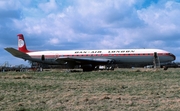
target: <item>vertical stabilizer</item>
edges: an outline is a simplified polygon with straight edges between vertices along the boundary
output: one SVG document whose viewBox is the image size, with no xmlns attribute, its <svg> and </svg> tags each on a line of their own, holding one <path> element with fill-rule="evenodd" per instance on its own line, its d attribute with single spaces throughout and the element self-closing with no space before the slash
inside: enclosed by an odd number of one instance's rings
<svg viewBox="0 0 180 111">
<path fill-rule="evenodd" d="M 29 52 L 26 47 L 25 39 L 24 38 L 23 34 L 19 34 L 17 35 L 18 37 L 18 50 L 25 53 L 28 52 Z"/>
</svg>

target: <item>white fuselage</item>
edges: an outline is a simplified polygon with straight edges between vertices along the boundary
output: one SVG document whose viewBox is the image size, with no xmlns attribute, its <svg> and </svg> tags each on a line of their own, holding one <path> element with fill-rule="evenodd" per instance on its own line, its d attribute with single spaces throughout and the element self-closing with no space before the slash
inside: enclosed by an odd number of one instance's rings
<svg viewBox="0 0 180 111">
<path fill-rule="evenodd" d="M 44 51 L 30 52 L 26 54 L 30 55 L 32 58 L 39 59 L 42 57 L 42 54 L 47 61 L 63 57 L 70 58 L 90 58 L 95 59 L 99 58 L 111 59 L 115 61 L 115 63 L 119 63 L 122 64 L 126 63 L 130 63 L 139 64 L 137 63 L 151 64 L 153 63 L 154 53 L 156 52 L 158 56 L 161 63 L 168 62 L 175 60 L 175 56 L 167 51 L 158 49 L 112 49 L 114 50 L 110 49 L 112 50 L 73 50 L 55 51 Z"/>
</svg>

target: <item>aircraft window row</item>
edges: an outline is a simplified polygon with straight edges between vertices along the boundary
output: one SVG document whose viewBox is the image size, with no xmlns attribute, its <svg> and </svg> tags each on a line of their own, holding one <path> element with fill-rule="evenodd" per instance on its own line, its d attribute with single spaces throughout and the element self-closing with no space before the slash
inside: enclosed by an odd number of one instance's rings
<svg viewBox="0 0 180 111">
<path fill-rule="evenodd" d="M 80 57 L 84 56 L 84 57 L 88 56 L 86 57 L 91 56 L 152 56 L 155 54 L 153 53 L 147 53 L 139 54 L 135 53 L 137 54 L 83 54 L 85 55 L 81 54 L 69 55 L 56 55 L 57 58 L 58 56 L 61 57 L 75 57 L 82 56 Z M 161 55 L 159 56 L 164 55 L 173 55 L 170 53 L 158 53 L 158 55 Z M 45 55 L 46 59 L 48 57 L 49 58 L 50 56 L 50 58 L 55 56 L 53 55 Z M 38 58 L 40 57 L 38 56 L 33 56 Z"/>
<path fill-rule="evenodd" d="M 84 54 L 81 54 L 77 55 L 79 54 L 71 55 L 56 55 L 56 57 L 87 57 L 92 56 L 90 57 L 96 56 L 100 57 L 101 56 L 154 56 L 154 53 L 147 53 L 139 54 L 135 53 L 137 54 L 86 54 L 82 55 Z M 170 53 L 158 53 L 159 56 L 166 55 L 173 55 Z M 45 55 L 45 58 L 50 58 L 54 57 L 54 55 Z M 33 56 L 38 58 L 43 56 L 38 56 L 35 55 Z"/>
</svg>

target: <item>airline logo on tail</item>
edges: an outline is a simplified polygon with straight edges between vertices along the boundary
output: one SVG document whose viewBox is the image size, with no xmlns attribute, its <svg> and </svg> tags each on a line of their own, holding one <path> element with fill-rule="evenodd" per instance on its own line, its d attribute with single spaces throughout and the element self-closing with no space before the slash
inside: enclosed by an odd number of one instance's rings
<svg viewBox="0 0 180 111">
<path fill-rule="evenodd" d="M 18 42 L 18 47 L 22 48 L 24 45 L 24 41 L 21 39 L 19 39 Z"/>
<path fill-rule="evenodd" d="M 26 44 L 24 39 L 23 34 L 19 34 L 17 35 L 18 37 L 18 50 L 25 53 L 28 52 L 29 52 L 26 47 Z"/>
</svg>

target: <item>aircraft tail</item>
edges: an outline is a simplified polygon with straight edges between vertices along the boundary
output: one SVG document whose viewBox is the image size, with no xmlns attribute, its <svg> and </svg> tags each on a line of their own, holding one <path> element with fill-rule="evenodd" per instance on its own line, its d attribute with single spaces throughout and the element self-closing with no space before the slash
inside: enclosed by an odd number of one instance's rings
<svg viewBox="0 0 180 111">
<path fill-rule="evenodd" d="M 17 35 L 18 37 L 18 50 L 25 53 L 30 52 L 26 47 L 25 39 L 24 38 L 23 34 L 19 34 Z"/>
</svg>

